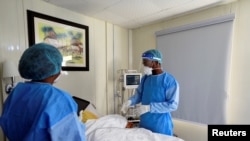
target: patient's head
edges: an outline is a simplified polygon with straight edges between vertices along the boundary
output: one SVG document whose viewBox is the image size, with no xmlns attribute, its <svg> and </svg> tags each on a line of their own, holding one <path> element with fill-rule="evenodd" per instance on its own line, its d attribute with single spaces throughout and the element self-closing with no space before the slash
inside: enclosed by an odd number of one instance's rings
<svg viewBox="0 0 250 141">
<path fill-rule="evenodd" d="M 39 43 L 32 46 L 25 50 L 20 59 L 18 69 L 20 74 L 23 78 L 32 80 L 33 81 L 41 81 L 51 77 L 53 78 L 53 81 L 58 77 L 61 71 L 62 57 L 62 56 L 58 49 L 51 45 L 44 43 Z"/>
</svg>

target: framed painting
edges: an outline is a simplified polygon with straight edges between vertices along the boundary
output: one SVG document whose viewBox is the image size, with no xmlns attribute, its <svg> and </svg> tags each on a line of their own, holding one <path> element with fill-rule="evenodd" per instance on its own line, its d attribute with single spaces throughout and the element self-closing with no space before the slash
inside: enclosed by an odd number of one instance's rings
<svg viewBox="0 0 250 141">
<path fill-rule="evenodd" d="M 28 38 L 29 42 L 29 46 L 37 43 L 44 42 L 52 45 L 58 49 L 61 53 L 63 57 L 62 70 L 69 71 L 89 71 L 89 30 L 88 26 L 61 19 L 29 10 L 27 10 Z"/>
</svg>

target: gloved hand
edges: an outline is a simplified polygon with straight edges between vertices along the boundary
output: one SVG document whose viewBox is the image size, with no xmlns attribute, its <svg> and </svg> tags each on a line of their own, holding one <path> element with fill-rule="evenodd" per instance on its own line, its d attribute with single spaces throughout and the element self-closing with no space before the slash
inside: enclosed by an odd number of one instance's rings
<svg viewBox="0 0 250 141">
<path fill-rule="evenodd" d="M 123 104 L 121 110 L 122 114 L 125 115 L 127 113 L 128 109 L 132 102 L 133 101 L 129 100 L 124 103 Z"/>
<path fill-rule="evenodd" d="M 140 116 L 141 115 L 145 113 L 150 111 L 150 105 L 140 105 L 136 107 L 136 115 Z"/>
</svg>

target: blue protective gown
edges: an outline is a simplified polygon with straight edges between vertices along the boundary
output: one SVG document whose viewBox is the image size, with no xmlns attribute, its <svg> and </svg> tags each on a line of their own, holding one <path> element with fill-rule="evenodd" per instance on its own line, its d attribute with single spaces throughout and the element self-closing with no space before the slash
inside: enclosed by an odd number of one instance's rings
<svg viewBox="0 0 250 141">
<path fill-rule="evenodd" d="M 47 83 L 27 82 L 24 83 L 20 82 L 14 89 L 5 101 L 2 115 L 0 119 L 0 124 L 5 134 L 10 141 L 85 141 L 85 126 L 79 119 L 76 112 L 77 110 L 77 106 L 75 102 L 69 94 Z"/>
<path fill-rule="evenodd" d="M 173 136 L 173 124 L 171 114 L 170 112 L 174 111 L 178 108 L 179 98 L 179 85 L 178 83 L 172 75 L 166 72 L 164 72 L 164 73 L 156 75 L 143 76 L 141 82 L 141 83 L 136 90 L 135 94 L 129 99 L 132 101 L 132 106 L 141 102 L 142 105 L 150 105 L 150 111 L 140 116 L 140 122 L 139 126 L 150 130 L 153 132 L 160 133 Z"/>
</svg>

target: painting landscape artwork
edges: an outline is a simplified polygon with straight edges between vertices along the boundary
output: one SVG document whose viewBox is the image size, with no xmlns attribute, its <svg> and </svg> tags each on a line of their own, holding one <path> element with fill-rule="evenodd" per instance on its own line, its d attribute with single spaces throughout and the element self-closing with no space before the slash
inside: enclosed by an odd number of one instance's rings
<svg viewBox="0 0 250 141">
<path fill-rule="evenodd" d="M 88 35 L 88 26 L 82 25 L 68 21 L 67 21 L 46 15 L 27 10 L 28 22 L 29 44 L 30 46 L 36 43 L 43 42 L 50 44 L 57 48 L 62 54 L 63 58 L 62 70 L 66 70 L 79 71 L 77 70 L 88 71 L 89 69 L 89 58 Z"/>
</svg>

